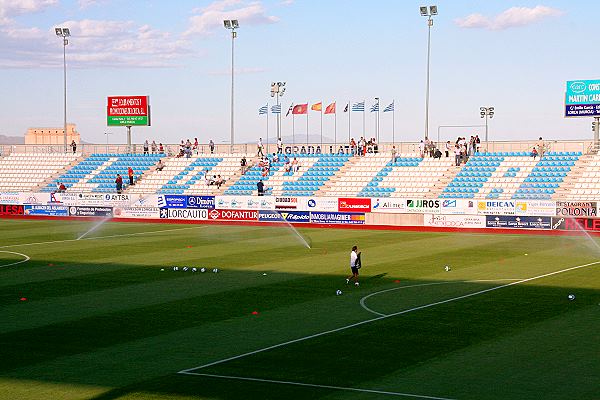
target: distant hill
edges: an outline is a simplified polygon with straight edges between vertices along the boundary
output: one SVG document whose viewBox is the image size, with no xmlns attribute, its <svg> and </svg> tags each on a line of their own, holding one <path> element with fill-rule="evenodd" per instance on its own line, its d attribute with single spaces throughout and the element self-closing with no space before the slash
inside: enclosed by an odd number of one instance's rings
<svg viewBox="0 0 600 400">
<path fill-rule="evenodd" d="M 11 136 L 1 135 L 0 133 L 0 144 L 5 145 L 20 144 L 24 144 L 24 137 L 15 136 Z"/>
</svg>

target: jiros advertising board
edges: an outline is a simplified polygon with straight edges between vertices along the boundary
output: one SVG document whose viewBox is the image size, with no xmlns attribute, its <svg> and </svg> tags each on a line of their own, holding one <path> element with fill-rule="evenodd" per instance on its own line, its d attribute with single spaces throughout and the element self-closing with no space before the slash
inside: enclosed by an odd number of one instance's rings
<svg viewBox="0 0 600 400">
<path fill-rule="evenodd" d="M 437 214 L 441 212 L 441 200 L 435 199 L 406 199 L 406 212 L 408 213 Z"/>
</svg>

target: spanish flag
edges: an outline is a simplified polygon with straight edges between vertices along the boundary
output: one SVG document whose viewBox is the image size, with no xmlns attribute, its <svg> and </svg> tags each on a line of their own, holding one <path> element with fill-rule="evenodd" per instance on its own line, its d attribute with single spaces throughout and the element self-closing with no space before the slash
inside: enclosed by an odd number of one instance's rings
<svg viewBox="0 0 600 400">
<path fill-rule="evenodd" d="M 316 103 L 311 106 L 311 110 L 316 111 L 322 111 L 322 102 L 318 102 L 320 103 Z"/>
<path fill-rule="evenodd" d="M 336 112 L 336 102 L 334 102 L 332 103 L 326 107 L 325 112 L 325 114 L 335 114 Z"/>
<path fill-rule="evenodd" d="M 294 106 L 292 112 L 292 114 L 307 114 L 308 107 L 308 103 L 304 103 L 306 104 L 299 104 Z"/>
</svg>

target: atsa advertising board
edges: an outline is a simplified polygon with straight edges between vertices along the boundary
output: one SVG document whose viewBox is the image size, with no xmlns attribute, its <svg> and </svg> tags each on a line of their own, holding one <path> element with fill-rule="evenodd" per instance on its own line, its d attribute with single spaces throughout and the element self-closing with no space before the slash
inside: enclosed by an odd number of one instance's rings
<svg viewBox="0 0 600 400">
<path fill-rule="evenodd" d="M 123 207 L 128 206 L 133 202 L 129 194 L 112 194 L 106 193 L 108 194 L 104 194 L 104 201 L 103 205 L 116 207 L 119 206 Z"/>
<path fill-rule="evenodd" d="M 50 205 L 24 205 L 24 215 L 49 216 L 69 216 L 68 206 Z"/>
<path fill-rule="evenodd" d="M 77 217 L 113 217 L 113 207 L 93 206 L 70 206 L 69 209 L 69 215 Z"/>
<path fill-rule="evenodd" d="M 286 211 L 264 210 L 260 210 L 258 217 L 259 221 L 264 222 L 278 222 L 301 223 L 310 223 L 310 211 Z"/>
<path fill-rule="evenodd" d="M 107 126 L 151 126 L 150 113 L 150 107 L 149 96 L 112 96 L 107 98 Z"/>
<path fill-rule="evenodd" d="M 552 228 L 557 230 L 578 231 L 600 231 L 600 219 L 594 218 L 566 218 L 556 217 L 552 219 Z"/>
<path fill-rule="evenodd" d="M 406 213 L 406 199 L 392 198 L 371 198 L 371 212 L 376 213 Z"/>
<path fill-rule="evenodd" d="M 441 211 L 441 200 L 437 199 L 406 199 L 406 206 L 407 204 L 406 211 L 408 213 L 418 213 L 423 214 L 427 213 L 434 214 L 439 214 Z"/>
<path fill-rule="evenodd" d="M 298 200 L 298 209 L 306 211 L 338 211 L 338 197 L 299 197 Z"/>
<path fill-rule="evenodd" d="M 0 204 L 0 215 L 23 215 L 24 213 L 24 206 L 22 205 L 18 205 Z"/>
<path fill-rule="evenodd" d="M 371 212 L 371 198 L 338 198 L 338 212 Z"/>
<path fill-rule="evenodd" d="M 489 201 L 477 201 L 477 213 L 481 215 L 515 215 L 515 201 L 487 200 Z"/>
<path fill-rule="evenodd" d="M 556 202 L 548 200 L 530 200 L 526 201 L 516 201 L 515 206 L 515 215 L 536 216 L 555 216 L 556 210 Z"/>
<path fill-rule="evenodd" d="M 426 214 L 424 217 L 424 225 L 429 227 L 452 228 L 486 228 L 486 217 L 477 215 L 446 215 Z"/>
<path fill-rule="evenodd" d="M 328 224 L 365 224 L 365 213 L 352 213 L 330 212 L 310 212 L 311 223 Z"/>
<path fill-rule="evenodd" d="M 169 219 L 192 220 L 207 220 L 208 216 L 208 209 L 192 209 L 170 208 L 160 208 L 160 219 Z"/>
<path fill-rule="evenodd" d="M 258 221 L 259 210 L 225 210 L 213 209 L 208 212 L 208 218 L 211 220 L 217 220 L 240 221 Z"/>
<path fill-rule="evenodd" d="M 563 201 L 556 201 L 556 217 L 597 217 L 597 202 L 585 202 Z"/>
<path fill-rule="evenodd" d="M 552 217 L 543 217 L 523 216 L 501 215 L 499 216 L 486 216 L 486 227 L 491 228 L 501 228 L 524 229 L 552 229 Z"/>
</svg>

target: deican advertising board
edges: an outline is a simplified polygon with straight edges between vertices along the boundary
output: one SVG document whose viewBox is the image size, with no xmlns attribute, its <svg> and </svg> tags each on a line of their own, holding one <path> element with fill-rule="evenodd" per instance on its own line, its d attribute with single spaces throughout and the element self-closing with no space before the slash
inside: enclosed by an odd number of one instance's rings
<svg viewBox="0 0 600 400">
<path fill-rule="evenodd" d="M 515 215 L 515 201 L 490 200 L 488 201 L 477 201 L 477 213 L 483 215 Z"/>
<path fill-rule="evenodd" d="M 113 96 L 107 98 L 107 126 L 151 126 L 149 96 Z"/>
</svg>

